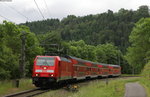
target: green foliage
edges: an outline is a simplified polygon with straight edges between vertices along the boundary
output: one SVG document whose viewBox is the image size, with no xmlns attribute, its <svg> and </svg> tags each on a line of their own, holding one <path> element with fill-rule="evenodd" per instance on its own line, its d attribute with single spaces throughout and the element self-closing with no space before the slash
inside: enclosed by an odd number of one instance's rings
<svg viewBox="0 0 150 97">
<path fill-rule="evenodd" d="M 30 32 L 27 32 L 30 34 L 27 34 L 26 38 L 27 36 L 26 43 L 26 53 L 25 51 L 26 55 L 26 61 L 27 59 L 26 64 L 26 72 L 27 76 L 30 76 L 31 78 L 32 72 L 33 62 L 35 57 L 38 55 L 41 55 L 43 52 L 44 51 L 43 48 L 42 49 L 39 45 L 39 43 L 38 39 L 37 39 L 35 34 Z"/>
<path fill-rule="evenodd" d="M 63 45 L 67 48 L 64 48 L 68 50 L 68 55 L 74 56 L 77 57 L 88 60 L 102 63 L 115 64 L 120 64 L 119 61 L 123 60 L 123 56 L 119 49 L 118 48 L 112 44 L 109 43 L 101 45 L 96 46 L 88 45 L 82 40 L 78 41 L 71 41 L 67 43 L 63 43 Z"/>
<path fill-rule="evenodd" d="M 0 50 L 1 48 L 0 57 L 0 64 L 1 72 L 0 70 L 1 74 L 1 79 L 8 79 L 13 77 L 11 76 L 13 75 L 17 75 L 18 70 L 14 69 L 18 66 L 18 58 L 16 54 L 17 50 L 15 47 L 18 42 L 17 40 L 15 45 L 15 36 L 17 32 L 15 28 L 15 27 L 16 26 L 11 23 L 4 21 L 4 24 L 1 24 L 0 27 L 1 38 L 0 43 L 1 41 Z M 16 77 L 17 76 L 13 76 L 15 79 Z M 13 34 L 14 32 L 14 36 Z"/>
<path fill-rule="evenodd" d="M 149 9 L 147 5 L 140 6 L 137 10 L 127 10 L 122 8 L 117 12 L 114 13 L 113 11 L 109 10 L 106 12 L 99 14 L 94 15 L 90 15 L 78 17 L 74 15 L 69 15 L 61 20 L 55 19 L 50 19 L 41 21 L 29 22 L 26 23 L 23 25 L 27 25 L 31 30 L 32 31 L 37 34 L 39 38 L 44 41 L 39 41 L 43 44 L 45 41 L 45 44 L 56 44 L 65 45 L 61 51 L 64 49 L 64 53 L 66 54 L 67 52 L 73 56 L 79 57 L 85 59 L 95 61 L 111 63 L 118 64 L 122 64 L 123 72 L 130 73 L 131 73 L 132 69 L 133 66 L 134 68 L 136 73 L 140 72 L 146 62 L 143 61 L 148 60 L 143 57 L 146 53 L 142 53 L 138 54 L 140 52 L 145 52 L 143 51 L 137 50 L 140 48 L 130 48 L 131 42 L 129 42 L 129 36 L 135 24 L 139 19 L 143 18 L 150 17 L 149 13 Z M 96 49 L 98 45 L 107 44 L 107 43 L 111 43 L 118 47 L 119 50 L 124 54 L 126 54 L 127 48 L 130 49 L 131 52 L 126 55 L 127 62 L 123 56 L 119 53 L 115 53 L 114 54 L 115 50 L 111 52 L 107 53 L 106 51 L 102 49 L 92 50 L 90 49 Z M 65 41 L 65 42 L 74 41 L 79 41 L 77 40 L 82 40 L 84 41 L 86 45 L 84 46 L 73 46 L 67 43 L 62 42 Z M 54 47 L 50 46 L 44 45 L 45 51 L 58 52 L 58 47 L 52 48 Z M 150 52 L 147 52 L 145 56 L 149 56 Z M 133 57 L 136 52 L 136 57 Z M 132 61 L 134 61 L 134 65 L 133 63 Z M 96 57 L 93 56 L 96 55 Z M 141 48 L 143 47 L 142 45 Z"/>
<path fill-rule="evenodd" d="M 123 8 L 119 10 L 120 11 L 114 13 L 113 11 L 109 10 L 107 12 L 99 14 L 94 15 L 90 15 L 79 17 L 73 16 L 75 15 L 69 15 L 65 18 L 64 18 L 60 21 L 57 19 L 50 19 L 41 21 L 29 22 L 28 22 L 23 25 L 27 25 L 31 30 L 37 34 L 43 34 L 51 32 L 56 32 L 60 33 L 62 40 L 69 41 L 75 40 L 75 41 L 83 39 L 82 40 L 86 41 L 84 42 L 90 45 L 96 45 L 108 43 L 112 43 L 116 46 L 118 46 L 120 50 L 124 53 L 126 52 L 126 48 L 130 45 L 128 40 L 128 36 L 129 36 L 131 31 L 134 26 L 135 21 L 136 22 L 143 17 L 149 17 L 149 10 L 148 6 L 140 6 L 136 11 L 123 9 Z"/>
<path fill-rule="evenodd" d="M 141 74 L 142 76 L 141 80 L 140 78 L 140 83 L 145 87 L 147 94 L 148 97 L 150 97 L 150 91 L 149 93 L 150 89 L 150 62 L 148 62 L 144 67 L 144 68 Z"/>
<path fill-rule="evenodd" d="M 131 45 L 128 49 L 128 51 L 125 57 L 126 57 L 126 58 L 131 66 L 133 66 L 136 71 L 134 72 L 138 73 L 142 70 L 140 69 L 143 69 L 144 66 L 147 61 L 149 60 L 150 56 L 150 44 L 149 46 L 150 42 L 150 18 L 143 18 L 137 22 L 134 28 L 131 33 L 130 38 L 129 36 L 131 44 Z"/>
<path fill-rule="evenodd" d="M 57 29 L 60 25 L 59 21 L 60 22 L 58 19 L 46 19 L 48 20 L 38 21 L 31 22 L 27 22 L 24 24 L 30 27 L 30 29 L 33 29 L 31 31 L 35 32 L 37 34 L 41 34 L 52 30 Z"/>
<path fill-rule="evenodd" d="M 0 80 L 10 78 L 10 72 L 5 70 L 2 68 L 0 68 Z"/>
<path fill-rule="evenodd" d="M 148 63 L 144 66 L 144 68 L 142 72 L 142 76 L 145 78 L 150 80 L 150 62 Z"/>
<path fill-rule="evenodd" d="M 146 91 L 147 95 L 147 97 L 150 97 L 150 91 L 149 93 L 150 89 L 150 79 L 142 78 L 140 80 L 140 85 L 141 83 L 144 87 Z"/>
<path fill-rule="evenodd" d="M 94 46 L 85 44 L 86 43 L 82 40 L 78 41 L 71 41 L 69 42 L 70 46 L 69 51 L 69 55 L 75 56 L 83 59 L 94 61 L 96 61 L 96 54 L 94 50 L 95 50 L 95 47 Z"/>
<path fill-rule="evenodd" d="M 34 89 L 35 87 L 36 86 L 32 85 L 32 79 L 20 79 L 19 81 L 20 85 L 19 83 L 19 88 L 16 88 L 15 83 L 16 85 L 15 80 L 6 80 L 0 81 L 0 97 L 4 97 L 6 95 L 19 92 L 31 89 Z"/>
<path fill-rule="evenodd" d="M 43 48 L 39 47 L 39 43 L 34 33 L 31 33 L 28 28 L 29 27 L 24 26 L 20 26 L 13 24 L 14 23 L 4 21 L 3 24 L 0 24 L 0 43 L 1 41 L 0 48 L 0 77 L 1 75 L 0 79 L 4 79 L 17 78 L 19 77 L 19 63 L 21 52 L 21 40 L 20 38 L 22 34 L 21 32 L 24 31 L 27 33 L 26 38 L 26 63 L 28 63 L 26 67 L 28 71 L 27 74 L 27 75 L 31 73 L 31 68 L 33 64 L 33 58 L 38 54 L 42 54 L 42 49 Z"/>
<path fill-rule="evenodd" d="M 121 60 L 119 58 L 123 57 L 122 56 L 121 52 L 116 48 L 118 47 L 116 47 L 112 44 L 106 43 L 108 44 L 98 45 L 97 48 L 97 53 L 96 51 L 98 58 L 99 56 L 98 60 L 101 60 L 99 62 L 109 63 L 118 64 L 120 63 L 117 61 Z M 101 61 L 102 60 L 104 61 Z"/>
</svg>

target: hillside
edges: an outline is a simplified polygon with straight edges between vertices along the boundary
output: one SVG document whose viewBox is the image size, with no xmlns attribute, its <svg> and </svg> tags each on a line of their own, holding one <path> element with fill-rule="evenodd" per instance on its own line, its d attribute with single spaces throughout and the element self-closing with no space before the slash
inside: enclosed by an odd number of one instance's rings
<svg viewBox="0 0 150 97">
<path fill-rule="evenodd" d="M 24 25 L 28 26 L 32 32 L 36 33 L 38 35 L 54 32 L 57 33 L 59 33 L 62 39 L 63 40 L 67 41 L 74 40 L 81 40 L 81 39 L 85 41 L 85 43 L 92 45 L 95 45 L 109 43 L 111 42 L 112 43 L 119 47 L 124 53 L 126 52 L 126 48 L 130 45 L 128 40 L 128 36 L 129 36 L 131 31 L 134 26 L 134 23 L 138 21 L 140 19 L 144 17 L 150 17 L 149 13 L 149 9 L 148 6 L 140 6 L 139 9 L 135 10 L 136 11 L 131 10 L 127 10 L 122 8 L 117 12 L 114 13 L 113 11 L 109 10 L 107 12 L 99 14 L 94 15 L 90 15 L 79 17 L 73 15 L 69 15 L 65 18 L 61 20 L 57 19 L 49 19 L 41 21 L 27 22 Z"/>
</svg>

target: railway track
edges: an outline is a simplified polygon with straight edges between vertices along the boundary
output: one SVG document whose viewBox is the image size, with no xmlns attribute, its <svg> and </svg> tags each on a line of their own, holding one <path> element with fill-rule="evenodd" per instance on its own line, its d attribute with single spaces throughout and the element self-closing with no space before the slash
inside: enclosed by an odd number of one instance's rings
<svg viewBox="0 0 150 97">
<path fill-rule="evenodd" d="M 5 97 L 30 97 L 44 93 L 49 91 L 51 89 L 42 90 L 44 89 L 37 88 L 35 89 L 33 89 L 20 92 L 8 95 L 4 96 Z"/>
<path fill-rule="evenodd" d="M 43 93 L 48 92 L 53 89 L 44 89 L 46 90 L 39 88 L 35 88 L 37 89 L 33 89 L 20 92 L 8 95 L 4 96 L 5 97 L 30 97 L 38 95 Z M 84 86 L 88 84 L 90 83 L 88 82 L 97 81 L 95 80 L 108 81 L 105 79 L 111 80 L 115 80 L 117 78 L 117 79 L 120 78 L 127 78 L 136 77 L 140 77 L 138 76 L 120 76 L 120 77 L 112 78 L 108 78 L 96 79 L 96 78 L 86 81 L 88 80 L 81 80 L 74 83 L 67 84 L 72 86 L 76 85 L 77 87 L 79 85 L 80 86 Z M 57 89 L 62 89 L 62 87 L 61 87 Z M 69 89 L 67 85 L 65 86 Z M 65 87 L 64 85 L 63 87 Z"/>
</svg>

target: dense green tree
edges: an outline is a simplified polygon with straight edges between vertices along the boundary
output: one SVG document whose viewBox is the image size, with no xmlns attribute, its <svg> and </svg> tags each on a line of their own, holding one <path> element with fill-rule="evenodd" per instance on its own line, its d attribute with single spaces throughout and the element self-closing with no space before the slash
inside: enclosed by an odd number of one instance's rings
<svg viewBox="0 0 150 97">
<path fill-rule="evenodd" d="M 77 57 L 88 60 L 102 63 L 115 64 L 119 64 L 120 66 L 122 59 L 123 61 L 123 56 L 119 49 L 118 48 L 112 44 L 109 43 L 101 45 L 96 46 L 88 45 L 82 40 L 78 41 L 71 41 L 67 43 L 66 42 L 64 46 L 67 46 L 68 52 L 69 55 Z"/>
<path fill-rule="evenodd" d="M 107 63 L 111 63 L 120 65 L 120 61 L 122 56 L 121 52 L 117 49 L 118 48 L 113 45 L 108 43 L 109 44 L 98 45 L 96 50 L 97 58 L 98 56 L 97 60 L 100 62 Z"/>
<path fill-rule="evenodd" d="M 115 45 L 119 47 L 119 48 L 124 54 L 126 51 L 126 49 L 130 44 L 128 40 L 128 36 L 129 36 L 131 31 L 134 26 L 134 23 L 138 21 L 140 18 L 145 17 L 149 17 L 149 10 L 148 6 L 143 5 L 145 6 L 140 6 L 139 9 L 135 10 L 136 11 L 131 10 L 127 10 L 122 8 L 117 12 L 114 13 L 113 11 L 109 10 L 106 12 L 100 14 L 83 16 L 81 17 L 77 17 L 73 15 L 69 15 L 65 18 L 64 18 L 60 21 L 57 19 L 51 19 L 39 21 L 29 22 L 26 23 L 27 26 L 30 27 L 31 31 L 36 32 L 34 33 L 39 34 L 43 33 L 43 34 L 51 32 L 55 32 L 60 33 L 62 40 L 69 41 L 73 40 L 77 41 L 82 39 L 82 40 L 86 41 L 84 42 L 91 45 L 95 45 L 104 44 L 110 42 L 115 44 Z"/>
<path fill-rule="evenodd" d="M 130 38 L 131 45 L 128 49 L 128 51 L 126 55 L 126 58 L 131 66 L 132 66 L 135 71 L 135 73 L 139 73 L 143 68 L 145 64 L 149 60 L 150 56 L 150 44 L 149 46 L 150 42 L 150 18 L 143 18 L 137 22 L 131 33 Z"/>
<path fill-rule="evenodd" d="M 142 76 L 148 80 L 150 79 L 150 62 L 149 62 L 146 64 L 145 65 L 143 69 L 141 75 L 142 73 Z"/>
<path fill-rule="evenodd" d="M 1 70 L 0 72 L 2 73 L 0 73 L 2 77 L 1 79 L 4 79 L 9 78 L 7 79 L 14 77 L 15 79 L 17 75 L 18 77 L 18 71 L 20 71 L 15 68 L 18 68 L 18 61 L 19 61 L 17 56 L 16 54 L 17 50 L 15 50 L 16 48 L 14 46 L 18 46 L 16 45 L 18 42 L 17 40 L 15 45 L 14 42 L 15 43 L 14 39 L 15 40 L 16 39 L 15 36 L 17 32 L 14 25 L 12 23 L 4 21 L 4 24 L 1 24 L 0 27 L 0 31 L 1 35 L 0 36 L 1 36 L 0 41 L 1 42 L 0 49 L 1 49 L 0 56 L 0 62 L 1 60 L 0 65 Z M 13 47 L 13 43 L 14 45 Z"/>
<path fill-rule="evenodd" d="M 3 24 L 0 24 L 0 43 L 1 41 L 0 48 L 0 73 L 1 79 L 18 78 L 19 76 L 19 62 L 21 54 L 21 39 L 22 31 L 25 31 L 27 33 L 26 38 L 26 67 L 27 75 L 29 74 L 29 70 L 31 74 L 31 71 L 33 63 L 33 58 L 38 54 L 42 54 L 42 49 L 43 48 L 39 47 L 39 43 L 34 33 L 31 33 L 28 27 L 24 26 L 20 26 L 13 24 L 14 23 L 4 21 Z"/>
<path fill-rule="evenodd" d="M 31 30 L 32 31 L 36 33 L 37 34 L 41 34 L 49 31 L 50 30 L 54 30 L 58 28 L 59 28 L 60 24 L 60 23 L 59 19 L 48 19 L 46 20 L 38 21 L 30 22 L 26 22 L 25 25 L 29 26 Z"/>
<path fill-rule="evenodd" d="M 43 48 L 44 46 L 45 52 L 44 54 L 48 54 L 46 55 L 50 54 L 52 55 L 52 54 L 56 55 L 54 54 L 60 52 L 58 50 L 60 47 L 61 41 L 61 37 L 59 32 L 55 31 L 50 31 L 45 34 L 39 35 L 38 36 L 39 41 L 40 39 L 40 44 Z"/>
</svg>

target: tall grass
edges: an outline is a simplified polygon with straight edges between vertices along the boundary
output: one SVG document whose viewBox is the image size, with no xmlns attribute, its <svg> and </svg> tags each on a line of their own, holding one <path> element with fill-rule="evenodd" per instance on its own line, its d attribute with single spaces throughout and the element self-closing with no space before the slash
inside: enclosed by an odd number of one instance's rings
<svg viewBox="0 0 150 97">
<path fill-rule="evenodd" d="M 129 82 L 136 82 L 140 79 L 138 78 L 122 79 L 123 78 L 119 79 L 120 78 L 113 80 L 109 80 L 108 85 L 107 85 L 105 81 L 98 80 L 92 81 L 87 85 L 79 87 L 78 90 L 78 92 L 73 92 L 67 91 L 63 89 L 54 91 L 51 91 L 47 93 L 37 96 L 35 97 L 122 97 L 124 96 L 125 88 L 125 84 Z"/>
<path fill-rule="evenodd" d="M 140 83 L 143 85 L 146 90 L 147 94 L 147 97 L 150 97 L 150 80 L 145 78 L 141 78 L 143 79 L 140 79 Z"/>
<path fill-rule="evenodd" d="M 148 97 L 150 97 L 150 62 L 146 64 L 143 70 L 141 76 L 143 77 L 140 79 L 140 83 L 145 87 L 147 94 Z"/>
<path fill-rule="evenodd" d="M 18 82 L 20 82 L 18 89 L 16 86 L 15 88 L 15 84 L 14 80 L 11 80 L 7 81 L 9 80 L 1 81 L 0 82 L 0 96 L 6 95 L 12 93 L 21 91 L 34 88 L 36 87 L 33 85 L 32 84 L 32 80 L 30 79 L 22 79 Z"/>
<path fill-rule="evenodd" d="M 125 89 L 125 83 L 132 82 L 134 82 L 138 80 L 139 79 L 129 79 L 131 80 L 123 79 L 116 79 L 118 80 L 114 80 L 110 81 L 108 85 L 105 84 L 105 82 L 101 82 L 99 81 L 91 84 L 86 87 L 81 88 L 79 93 L 76 94 L 71 97 L 123 97 Z"/>
</svg>

